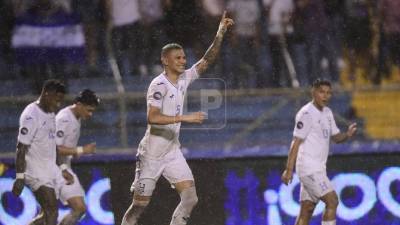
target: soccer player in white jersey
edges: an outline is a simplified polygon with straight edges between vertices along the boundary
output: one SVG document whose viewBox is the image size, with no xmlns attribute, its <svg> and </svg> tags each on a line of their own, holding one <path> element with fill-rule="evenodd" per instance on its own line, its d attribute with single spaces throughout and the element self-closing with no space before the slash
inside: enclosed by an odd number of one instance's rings
<svg viewBox="0 0 400 225">
<path fill-rule="evenodd" d="M 60 82 L 56 80 L 49 80 L 44 83 L 39 99 L 26 107 L 20 116 L 19 129 L 16 158 L 16 179 L 14 183 L 12 191 L 18 197 L 21 193 L 25 184 L 32 190 L 37 200 L 41 207 L 41 213 L 29 224 L 37 224 L 56 225 L 58 213 L 57 205 L 58 187 L 65 182 L 69 184 L 73 183 L 73 177 L 66 169 L 66 165 L 62 164 L 61 169 L 57 165 L 57 152 L 55 138 L 55 112 L 60 106 L 65 94 L 65 86 Z"/>
<path fill-rule="evenodd" d="M 225 12 L 219 25 L 217 33 L 213 42 L 202 58 L 194 65 L 189 69 L 185 71 L 186 61 L 185 54 L 183 48 L 177 44 L 168 44 L 162 48 L 161 59 L 164 68 L 164 72 L 155 78 L 151 83 L 148 89 L 147 96 L 147 111 L 148 127 L 144 137 L 139 144 L 137 158 L 135 179 L 131 189 L 134 193 L 132 203 L 126 212 L 123 218 L 122 225 L 136 225 L 139 217 L 149 203 L 157 181 L 161 175 L 163 176 L 172 184 L 179 194 L 181 200 L 174 212 L 171 220 L 170 225 L 182 225 L 187 224 L 189 218 L 192 210 L 198 201 L 193 175 L 187 163 L 180 150 L 179 133 L 181 122 L 194 123 L 201 123 L 205 116 L 202 112 L 198 112 L 186 115 L 182 114 L 183 110 L 184 96 L 190 83 L 199 77 L 215 60 L 219 52 L 224 35 L 228 28 L 233 25 L 233 19 L 227 18 Z"/>
<path fill-rule="evenodd" d="M 326 171 L 326 166 L 329 150 L 330 138 L 336 143 L 344 142 L 354 135 L 356 131 L 356 124 L 354 123 L 349 126 L 347 132 L 341 133 L 336 124 L 332 111 L 327 106 L 332 94 L 331 89 L 331 85 L 329 81 L 317 79 L 312 86 L 312 101 L 302 107 L 296 116 L 293 137 L 288 157 L 286 168 L 282 175 L 282 182 L 288 184 L 292 181 L 294 167 L 296 166 L 296 172 L 299 177 L 301 185 L 300 192 L 300 202 L 301 206 L 300 213 L 296 221 L 296 225 L 308 225 L 311 217 L 318 201 L 321 200 L 326 204 L 322 219 L 322 225 L 336 225 L 336 211 L 338 203 L 338 198 L 328 177 Z"/>
<path fill-rule="evenodd" d="M 74 177 L 74 183 L 71 185 L 62 185 L 60 188 L 60 199 L 63 203 L 67 203 L 72 209 L 61 221 L 60 225 L 75 225 L 79 219 L 83 216 L 86 211 L 86 207 L 84 201 L 84 191 L 80 183 L 78 178 L 71 168 L 71 160 L 73 156 L 78 157 L 83 154 L 93 154 L 96 148 L 96 143 L 90 143 L 83 146 L 78 146 L 78 141 L 80 136 L 81 120 L 85 120 L 90 118 L 98 105 L 100 101 L 94 92 L 88 89 L 85 89 L 76 97 L 73 104 L 62 109 L 56 116 L 56 139 L 57 147 L 62 163 L 64 163 L 68 166 L 68 170 Z"/>
</svg>

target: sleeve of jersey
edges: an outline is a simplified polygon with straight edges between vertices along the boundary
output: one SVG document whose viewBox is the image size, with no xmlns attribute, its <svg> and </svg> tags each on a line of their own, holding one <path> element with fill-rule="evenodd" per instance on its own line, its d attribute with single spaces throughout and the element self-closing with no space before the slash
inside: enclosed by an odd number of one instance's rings
<svg viewBox="0 0 400 225">
<path fill-rule="evenodd" d="M 340 130 L 337 126 L 336 122 L 332 113 L 331 111 L 332 124 L 331 129 L 331 134 L 332 136 L 337 134 L 340 133 Z"/>
<path fill-rule="evenodd" d="M 305 139 L 308 135 L 311 129 L 312 125 L 312 118 L 309 112 L 300 112 L 296 117 L 296 123 L 294 129 L 293 136 L 301 139 Z"/>
<path fill-rule="evenodd" d="M 147 103 L 154 107 L 161 108 L 162 106 L 163 99 L 166 94 L 166 84 L 162 82 L 158 83 L 155 82 L 150 85 L 147 98 Z"/>
<path fill-rule="evenodd" d="M 66 119 L 61 118 L 57 118 L 56 121 L 56 144 L 60 146 L 65 145 L 65 140 L 68 133 L 68 129 L 69 121 Z"/>
<path fill-rule="evenodd" d="M 37 129 L 37 124 L 38 119 L 31 115 L 23 113 L 20 118 L 19 132 L 18 137 L 18 142 L 19 142 L 26 145 L 30 145 L 32 142 L 36 133 Z"/>
<path fill-rule="evenodd" d="M 185 76 L 186 84 L 187 84 L 186 88 L 194 81 L 199 78 L 199 74 L 197 72 L 196 68 L 196 64 L 194 65 L 189 69 L 185 71 Z"/>
</svg>

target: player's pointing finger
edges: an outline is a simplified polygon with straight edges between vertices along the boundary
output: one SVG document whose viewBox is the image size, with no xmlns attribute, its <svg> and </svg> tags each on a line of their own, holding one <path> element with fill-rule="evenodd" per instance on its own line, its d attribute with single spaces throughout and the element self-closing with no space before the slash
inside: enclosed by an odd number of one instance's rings
<svg viewBox="0 0 400 225">
<path fill-rule="evenodd" d="M 226 18 L 226 11 L 225 9 L 222 17 L 222 20 Z"/>
</svg>

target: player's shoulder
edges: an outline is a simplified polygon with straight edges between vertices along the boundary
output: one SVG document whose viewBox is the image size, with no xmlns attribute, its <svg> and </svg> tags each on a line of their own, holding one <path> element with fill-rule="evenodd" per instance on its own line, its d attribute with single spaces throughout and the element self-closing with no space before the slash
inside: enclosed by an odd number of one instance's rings
<svg viewBox="0 0 400 225">
<path fill-rule="evenodd" d="M 150 84 L 150 86 L 157 86 L 166 85 L 166 83 L 165 76 L 162 74 L 159 75 L 154 78 L 153 79 Z"/>
<path fill-rule="evenodd" d="M 332 113 L 331 114 L 333 113 L 331 109 L 327 106 L 325 106 L 323 110 L 328 113 Z"/>
<path fill-rule="evenodd" d="M 35 102 L 33 102 L 26 106 L 21 115 L 21 116 L 25 116 L 26 118 L 26 116 L 35 117 L 39 116 L 39 108 Z"/>
<path fill-rule="evenodd" d="M 309 115 L 307 114 L 311 115 L 313 111 L 313 110 L 312 106 L 313 107 L 312 103 L 308 103 L 306 104 L 299 110 L 297 114 L 300 115 Z"/>
<path fill-rule="evenodd" d="M 301 108 L 296 115 L 296 120 L 313 120 L 314 117 L 313 116 L 315 111 L 314 110 L 312 103 L 308 103 Z"/>
<path fill-rule="evenodd" d="M 64 119 L 68 119 L 70 115 L 68 114 L 70 114 L 70 110 L 69 107 L 66 107 L 62 109 L 57 113 L 56 118 L 56 120 Z"/>
<path fill-rule="evenodd" d="M 196 66 L 198 64 L 195 64 L 193 65 L 189 68 L 184 71 L 183 75 L 186 76 L 190 75 L 191 76 L 197 76 L 199 75 L 197 71 Z"/>
<path fill-rule="evenodd" d="M 20 116 L 20 123 L 25 124 L 36 124 L 43 120 L 43 116 L 41 116 L 41 110 L 38 105 L 34 102 L 26 106 Z"/>
<path fill-rule="evenodd" d="M 162 73 L 160 75 L 154 78 L 150 84 L 149 89 L 149 91 L 154 92 L 152 91 L 162 92 L 160 93 L 165 93 L 167 92 L 169 87 L 168 82 L 169 82 Z"/>
</svg>

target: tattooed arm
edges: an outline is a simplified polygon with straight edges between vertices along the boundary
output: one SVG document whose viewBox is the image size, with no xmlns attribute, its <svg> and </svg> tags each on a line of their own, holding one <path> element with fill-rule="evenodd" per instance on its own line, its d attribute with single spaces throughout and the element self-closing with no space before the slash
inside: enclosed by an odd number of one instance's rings
<svg viewBox="0 0 400 225">
<path fill-rule="evenodd" d="M 226 17 L 226 11 L 225 11 L 220 22 L 218 30 L 213 42 L 204 55 L 196 64 L 196 69 L 199 75 L 206 71 L 209 66 L 209 65 L 213 64 L 219 53 L 223 39 L 224 36 L 228 28 L 234 24 L 233 20 L 229 18 Z"/>
</svg>

